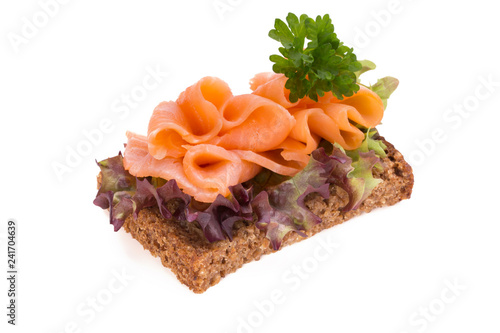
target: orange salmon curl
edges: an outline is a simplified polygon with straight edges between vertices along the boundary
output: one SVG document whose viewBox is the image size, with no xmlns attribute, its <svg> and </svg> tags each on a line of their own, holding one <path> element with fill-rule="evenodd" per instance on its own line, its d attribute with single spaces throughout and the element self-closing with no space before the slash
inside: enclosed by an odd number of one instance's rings
<svg viewBox="0 0 500 333">
<path fill-rule="evenodd" d="M 365 136 L 354 124 L 370 128 L 379 124 L 383 116 L 384 106 L 378 95 L 363 86 L 352 96 L 339 100 L 328 92 L 316 102 L 306 98 L 291 104 L 288 98 L 289 92 L 285 87 L 286 79 L 282 74 L 259 73 L 250 81 L 253 93 L 234 96 L 226 83 L 217 77 L 205 77 L 182 92 L 176 101 L 162 102 L 155 109 L 149 123 L 147 136 L 127 132 L 128 141 L 124 154 L 124 167 L 133 175 L 139 177 L 159 177 L 167 180 L 175 179 L 182 190 L 202 202 L 213 202 L 219 193 L 226 197 L 229 193 L 229 187 L 251 179 L 264 168 L 285 176 L 293 176 L 307 165 L 310 153 L 317 148 L 321 138 L 337 143 L 347 150 L 359 148 Z"/>
</svg>

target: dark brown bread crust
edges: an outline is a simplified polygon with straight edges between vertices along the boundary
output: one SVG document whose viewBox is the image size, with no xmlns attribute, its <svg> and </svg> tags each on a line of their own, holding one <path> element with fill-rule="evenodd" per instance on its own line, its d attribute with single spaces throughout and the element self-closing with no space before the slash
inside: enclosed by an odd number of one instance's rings
<svg viewBox="0 0 500 333">
<path fill-rule="evenodd" d="M 136 220 L 130 217 L 125 221 L 124 228 L 148 250 L 156 257 L 160 257 L 163 265 L 171 269 L 180 281 L 196 293 L 202 293 L 212 286 L 216 284 L 226 275 L 235 271 L 244 264 L 259 259 L 263 255 L 273 252 L 264 232 L 256 228 L 253 223 L 245 224 L 241 222 L 235 226 L 233 241 L 226 240 L 213 243 L 206 241 L 196 223 L 191 223 L 165 219 L 159 215 L 157 209 L 143 209 Z M 312 195 L 307 200 L 306 204 L 312 211 L 321 218 L 322 222 L 305 233 L 310 236 L 363 213 L 378 207 L 393 205 L 402 200 L 410 198 L 413 185 L 413 175 L 412 170 L 399 151 L 382 138 L 387 146 L 388 155 L 383 161 L 385 170 L 377 172 L 375 176 L 384 180 L 363 203 L 358 209 L 343 214 L 340 210 L 347 202 L 347 194 L 340 188 L 331 185 L 330 192 L 330 198 L 326 200 L 319 196 Z M 305 239 L 295 233 L 290 233 L 285 237 L 282 247 Z"/>
</svg>

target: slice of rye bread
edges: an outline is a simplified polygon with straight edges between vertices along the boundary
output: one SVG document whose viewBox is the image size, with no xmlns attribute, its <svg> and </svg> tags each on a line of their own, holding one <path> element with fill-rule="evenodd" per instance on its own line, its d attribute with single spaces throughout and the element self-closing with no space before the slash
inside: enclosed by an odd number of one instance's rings
<svg viewBox="0 0 500 333">
<path fill-rule="evenodd" d="M 239 222 L 235 223 L 233 241 L 226 240 L 210 243 L 205 239 L 202 232 L 196 222 L 192 223 L 163 218 L 155 208 L 141 210 L 137 219 L 127 218 L 124 224 L 124 229 L 129 233 L 156 257 L 160 257 L 162 264 L 166 267 L 170 268 L 180 281 L 196 293 L 202 293 L 215 284 L 228 274 L 234 272 L 244 264 L 259 259 L 263 255 L 273 252 L 269 241 L 265 236 L 265 232 L 256 228 L 253 222 Z M 343 213 L 340 209 L 347 204 L 347 193 L 335 186 L 330 186 L 330 199 L 324 199 L 314 193 L 307 198 L 306 204 L 310 210 L 321 218 L 322 222 L 305 233 L 309 236 L 348 220 L 364 212 L 369 212 L 374 208 L 393 205 L 402 200 L 410 198 L 414 181 L 411 167 L 404 159 L 401 153 L 395 149 L 393 145 L 381 138 L 387 146 L 387 157 L 383 159 L 384 167 L 383 171 L 374 170 L 374 177 L 384 179 L 358 209 Z M 291 232 L 286 235 L 281 247 L 306 239 L 295 233 Z"/>
</svg>

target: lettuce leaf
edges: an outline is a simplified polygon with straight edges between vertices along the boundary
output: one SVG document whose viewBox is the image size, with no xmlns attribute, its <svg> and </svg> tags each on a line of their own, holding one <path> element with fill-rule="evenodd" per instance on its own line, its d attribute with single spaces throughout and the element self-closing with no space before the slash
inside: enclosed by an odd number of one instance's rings
<svg viewBox="0 0 500 333">
<path fill-rule="evenodd" d="M 386 156 L 384 144 L 380 141 L 376 130 L 368 129 L 362 145 L 356 150 L 346 151 L 338 145 L 324 144 L 312 153 L 309 165 L 293 177 L 285 177 L 265 170 L 250 181 L 230 187 L 230 194 L 227 198 L 220 195 L 210 204 L 199 203 L 180 189 L 175 180 L 165 180 L 151 177 L 137 178 L 129 174 L 123 167 L 123 159 L 121 154 L 97 163 L 101 170 L 101 185 L 94 202 L 97 206 L 110 211 L 110 222 L 118 232 L 127 217 L 136 218 L 142 209 L 150 207 L 158 207 L 160 214 L 167 219 L 184 220 L 191 222 L 197 221 L 206 239 L 210 242 L 233 238 L 233 226 L 238 221 L 255 222 L 257 228 L 264 230 L 274 250 L 279 249 L 285 236 L 290 232 L 295 232 L 302 236 L 316 224 L 321 223 L 321 219 L 309 210 L 305 204 L 306 198 L 311 194 L 316 193 L 326 199 L 330 196 L 330 185 L 335 185 L 343 189 L 348 194 L 348 203 L 342 208 L 344 212 L 358 208 L 382 180 L 373 177 L 373 167 L 382 168 L 381 159 Z"/>
<path fill-rule="evenodd" d="M 158 207 L 160 214 L 167 219 L 185 220 L 189 222 L 198 221 L 206 239 L 211 242 L 227 238 L 232 239 L 232 231 L 234 223 L 239 220 L 252 220 L 253 212 L 250 203 L 253 198 L 251 189 L 247 189 L 241 184 L 230 187 L 231 195 L 227 198 L 219 195 L 215 201 L 207 207 L 199 203 L 194 203 L 194 199 L 189 195 L 182 192 L 174 179 L 168 181 L 157 178 L 136 178 L 123 168 L 123 158 L 120 154 L 97 163 L 101 170 L 101 186 L 93 203 L 103 209 L 109 209 L 110 221 L 116 232 L 120 229 L 127 217 L 137 218 L 140 211 L 145 208 L 152 207 Z"/>
<path fill-rule="evenodd" d="M 399 84 L 399 80 L 393 77 L 388 76 L 381 79 L 378 79 L 376 83 L 375 84 L 370 86 L 369 89 L 376 93 L 382 99 L 384 106 L 384 110 L 387 106 L 387 101 L 393 92 L 395 91 Z"/>
<path fill-rule="evenodd" d="M 118 231 L 124 223 L 125 218 L 134 212 L 134 204 L 131 200 L 132 196 L 136 189 L 136 178 L 130 175 L 123 167 L 123 159 L 121 152 L 116 156 L 97 163 L 101 171 L 101 185 L 94 201 L 94 204 L 104 209 L 110 209 L 110 224 L 114 225 L 114 230 Z"/>
<path fill-rule="evenodd" d="M 378 157 L 383 158 L 387 156 L 385 151 L 388 147 L 379 139 L 379 135 L 377 130 L 373 129 L 368 129 L 365 135 L 365 138 L 361 145 L 358 149 L 351 151 L 347 151 L 347 154 L 352 157 L 355 156 L 356 152 L 364 152 L 366 153 L 373 150 Z"/>
<path fill-rule="evenodd" d="M 372 85 L 368 86 L 364 85 L 365 86 L 377 94 L 382 100 L 385 109 L 387 106 L 387 101 L 393 92 L 395 91 L 399 84 L 399 80 L 393 77 L 388 76 L 381 79 L 378 79 L 376 83 Z M 359 61 L 361 65 L 361 69 L 355 72 L 356 78 L 356 82 L 360 85 L 360 76 L 367 71 L 373 70 L 377 67 L 374 63 L 368 60 Z"/>
<path fill-rule="evenodd" d="M 329 185 L 334 184 L 345 190 L 348 195 L 349 200 L 346 206 L 342 208 L 343 213 L 358 208 L 362 202 L 370 195 L 373 190 L 382 180 L 373 177 L 373 167 L 381 162 L 379 157 L 385 157 L 385 146 L 381 141 L 373 139 L 377 132 L 368 130 L 365 139 L 359 149 L 346 152 L 338 145 L 333 145 L 331 154 L 327 154 L 323 146 L 312 152 L 310 161 L 306 168 L 290 179 L 276 186 L 270 188 L 259 193 L 251 204 L 257 216 L 256 227 L 266 231 L 266 236 L 270 241 L 274 250 L 279 249 L 286 234 L 290 232 L 296 232 L 303 236 L 306 231 L 316 224 L 320 223 L 321 219 L 310 211 L 304 204 L 304 200 L 310 193 L 318 193 L 326 200 L 329 196 Z"/>
<path fill-rule="evenodd" d="M 198 214 L 198 222 L 202 228 L 205 236 L 210 242 L 225 239 L 226 235 L 232 241 L 234 223 L 240 220 L 252 221 L 252 212 L 250 204 L 252 197 L 252 190 L 246 188 L 241 184 L 229 187 L 231 195 L 227 198 L 219 194 L 214 202 L 205 210 Z"/>
<path fill-rule="evenodd" d="M 321 219 L 311 212 L 305 205 L 304 201 L 307 196 L 312 193 L 318 193 L 326 199 L 329 197 L 329 184 L 326 183 L 327 178 L 323 176 L 323 171 L 321 163 L 312 158 L 308 165 L 296 175 L 290 179 L 278 185 L 259 193 L 252 202 L 252 207 L 257 216 L 256 227 L 266 231 L 266 237 L 269 239 L 274 250 L 279 249 L 285 235 L 289 232 L 294 231 L 305 237 L 305 234 L 300 230 L 308 230 L 313 226 L 321 222 Z"/>
<path fill-rule="evenodd" d="M 358 84 L 359 82 L 359 76 L 368 71 L 373 70 L 376 68 L 376 65 L 372 62 L 369 60 L 360 60 L 361 66 L 362 66 L 360 70 L 356 72 L 355 73 L 357 80 Z"/>
</svg>

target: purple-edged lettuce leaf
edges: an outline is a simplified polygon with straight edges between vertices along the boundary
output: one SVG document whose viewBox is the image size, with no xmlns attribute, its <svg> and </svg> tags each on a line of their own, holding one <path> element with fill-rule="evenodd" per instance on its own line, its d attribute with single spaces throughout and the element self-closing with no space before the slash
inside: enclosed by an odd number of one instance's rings
<svg viewBox="0 0 500 333">
<path fill-rule="evenodd" d="M 178 220 L 186 220 L 191 221 L 196 217 L 188 211 L 189 205 L 192 197 L 182 192 L 178 186 L 176 180 L 168 180 L 165 184 L 161 186 L 156 188 L 156 191 L 160 200 L 158 203 L 160 209 L 160 213 L 166 218 L 171 218 L 173 217 Z M 174 211 L 169 210 L 168 204 L 173 202 L 177 205 L 175 205 L 170 208 Z M 158 178 L 153 178 L 152 183 L 158 183 Z"/>
<path fill-rule="evenodd" d="M 321 161 L 325 164 L 325 169 L 328 174 L 328 182 L 332 184 L 336 185 L 345 190 L 348 195 L 349 200 L 346 206 L 341 209 L 345 212 L 352 210 L 357 209 L 366 198 L 370 195 L 372 191 L 382 180 L 373 177 L 373 168 L 380 160 L 373 151 L 366 153 L 362 152 L 358 152 L 357 160 L 355 161 L 344 153 L 340 148 L 335 146 L 331 155 L 326 154 L 321 150 L 313 152 L 315 158 Z"/>
<path fill-rule="evenodd" d="M 342 210 L 344 212 L 358 208 L 365 199 L 370 195 L 373 190 L 382 180 L 373 177 L 373 169 L 375 166 L 382 167 L 380 157 L 386 157 L 385 151 L 386 147 L 382 141 L 373 139 L 377 132 L 373 130 L 368 129 L 364 140 L 359 148 L 355 150 L 345 151 L 339 144 L 334 144 L 332 153 L 329 155 L 325 153 L 324 149 L 317 149 L 312 153 L 312 157 L 322 163 L 327 177 L 327 182 L 336 185 L 345 190 L 348 195 L 349 200 L 346 206 Z"/>
<path fill-rule="evenodd" d="M 102 193 L 110 191 L 114 192 L 129 191 L 135 191 L 136 178 L 128 173 L 123 166 L 123 157 L 121 151 L 117 156 L 107 159 L 97 163 L 100 168 L 102 174 L 101 185 L 99 190 L 98 195 Z"/>
<path fill-rule="evenodd" d="M 321 163 L 312 158 L 307 166 L 295 176 L 288 180 L 278 185 L 266 190 L 262 191 L 256 196 L 252 202 L 252 207 L 257 216 L 256 227 L 266 231 L 266 236 L 269 240 L 274 250 L 279 249 L 285 235 L 289 232 L 294 231 L 305 237 L 303 230 L 308 230 L 313 226 L 321 222 L 321 219 L 309 210 L 304 203 L 306 196 L 312 193 L 318 193 L 325 198 L 329 198 L 329 184 L 326 182 L 327 178 L 323 176 L 323 169 Z"/>
<path fill-rule="evenodd" d="M 350 164 L 350 168 L 346 178 L 341 180 L 342 186 L 338 185 L 345 190 L 349 196 L 349 203 L 343 208 L 343 212 L 358 208 L 365 199 L 366 199 L 382 180 L 378 178 L 373 178 L 373 168 L 383 169 L 381 158 L 386 157 L 386 146 L 381 140 L 373 139 L 379 135 L 376 130 L 368 129 L 364 140 L 359 148 L 355 150 L 343 151 L 342 147 L 335 145 L 336 152 L 332 153 L 338 155 L 340 150 L 351 160 L 346 162 Z"/>
<path fill-rule="evenodd" d="M 182 192 L 174 179 L 168 181 L 158 178 L 136 178 L 123 168 L 123 158 L 121 154 L 97 163 L 101 170 L 101 185 L 93 204 L 105 209 L 109 209 L 110 215 L 110 221 L 116 232 L 121 228 L 127 217 L 132 216 L 136 218 L 142 209 L 150 207 L 158 207 L 160 214 L 167 219 L 185 220 L 189 222 L 198 221 L 206 239 L 211 242 L 221 240 L 227 237 L 232 240 L 232 231 L 234 223 L 239 220 L 252 220 L 253 214 L 251 203 L 253 197 L 251 188 L 246 188 L 241 184 L 230 187 L 230 195 L 227 199 L 220 194 L 213 203 L 207 206 L 199 203 L 195 205 L 190 204 L 194 201 L 191 196 Z"/>
<path fill-rule="evenodd" d="M 116 156 L 97 163 L 101 171 L 101 182 L 99 190 L 93 203 L 103 209 L 110 209 L 110 224 L 114 225 L 114 230 L 118 231 L 124 223 L 126 217 L 134 212 L 134 204 L 131 199 L 136 189 L 136 178 L 129 174 L 123 167 L 123 159 L 121 152 Z"/>
<path fill-rule="evenodd" d="M 233 236 L 233 227 L 235 222 L 242 220 L 252 221 L 253 215 L 251 204 L 252 198 L 252 189 L 245 188 L 242 184 L 229 187 L 230 194 L 227 198 L 219 194 L 214 202 L 205 210 L 201 212 L 197 220 L 201 227 L 205 236 L 210 242 L 225 239 L 226 235 L 231 241 Z"/>
<path fill-rule="evenodd" d="M 102 161 L 97 163 L 101 170 L 101 186 L 93 203 L 104 209 L 109 209 L 110 213 L 110 224 L 114 225 L 114 230 L 117 231 L 121 228 L 126 218 L 131 215 L 137 218 L 139 211 L 146 207 L 159 206 L 161 214 L 167 218 L 172 216 L 168 210 L 163 209 L 162 200 L 158 194 L 157 189 L 146 179 L 138 179 L 125 170 L 123 166 L 123 158 L 120 152 L 119 155 Z"/>
<path fill-rule="evenodd" d="M 322 195 L 325 199 L 329 197 L 329 185 L 334 184 L 345 190 L 348 195 L 349 200 L 346 206 L 342 208 L 344 212 L 358 208 L 382 180 L 373 177 L 373 169 L 376 164 L 380 164 L 380 157 L 385 157 L 385 145 L 379 140 L 373 139 L 377 132 L 368 130 L 366 137 L 362 144 L 358 149 L 346 152 L 339 145 L 333 145 L 331 154 L 327 154 L 322 146 L 312 153 L 310 161 L 306 168 L 290 179 L 260 192 L 251 203 L 257 218 L 256 227 L 266 231 L 266 236 L 275 250 L 279 249 L 286 234 L 290 232 L 296 232 L 304 236 L 303 231 L 309 230 L 313 226 L 321 222 L 320 218 L 315 215 L 305 206 L 304 201 L 307 195 L 316 192 Z"/>
<path fill-rule="evenodd" d="M 240 220 L 253 221 L 253 210 L 251 204 L 253 197 L 253 188 L 245 188 L 242 184 L 238 184 L 229 188 L 230 192 L 229 199 L 237 209 L 237 211 L 233 213 L 231 211 L 227 211 L 225 216 L 220 217 L 222 228 L 227 235 L 230 240 L 232 240 L 232 232 L 234 223 Z"/>
<path fill-rule="evenodd" d="M 230 187 L 230 194 L 227 198 L 220 195 L 210 204 L 199 203 L 179 188 L 175 180 L 168 181 L 158 178 L 137 178 L 129 174 L 124 168 L 121 154 L 97 163 L 101 170 L 101 185 L 94 202 L 97 206 L 110 211 L 110 221 L 116 231 L 120 229 L 127 217 L 131 216 L 136 218 L 142 209 L 150 207 L 158 207 L 160 214 L 167 219 L 185 220 L 189 222 L 197 221 L 206 239 L 211 243 L 228 238 L 232 241 L 234 224 L 239 220 L 252 221 L 256 216 L 256 227 L 264 231 L 274 250 L 279 249 L 286 234 L 296 232 L 302 236 L 307 236 L 304 232 L 321 222 L 320 218 L 310 211 L 304 203 L 308 194 L 317 193 L 326 199 L 330 196 L 329 188 L 332 183 L 345 190 L 350 200 L 342 210 L 347 211 L 358 208 L 382 180 L 373 177 L 373 167 L 383 167 L 380 159 L 386 156 L 386 147 L 378 137 L 377 130 L 367 129 L 365 139 L 357 150 L 346 151 L 337 144 L 324 145 L 312 152 L 309 164 L 294 177 L 285 177 L 265 170 L 250 181 Z"/>
<path fill-rule="evenodd" d="M 109 209 L 110 215 L 110 222 L 114 227 L 115 232 L 119 230 L 128 216 L 137 217 L 140 210 L 149 207 L 157 206 L 162 216 L 166 218 L 171 218 L 172 216 L 186 218 L 188 217 L 186 213 L 191 197 L 181 192 L 174 180 L 167 182 L 163 180 L 154 178 L 147 178 L 139 179 L 131 175 L 123 166 L 123 158 L 120 152 L 119 155 L 107 159 L 97 163 L 101 170 L 101 184 L 97 195 L 93 203 L 103 209 Z M 173 200 L 178 202 L 178 209 L 171 213 L 168 208 L 168 203 Z"/>
</svg>

